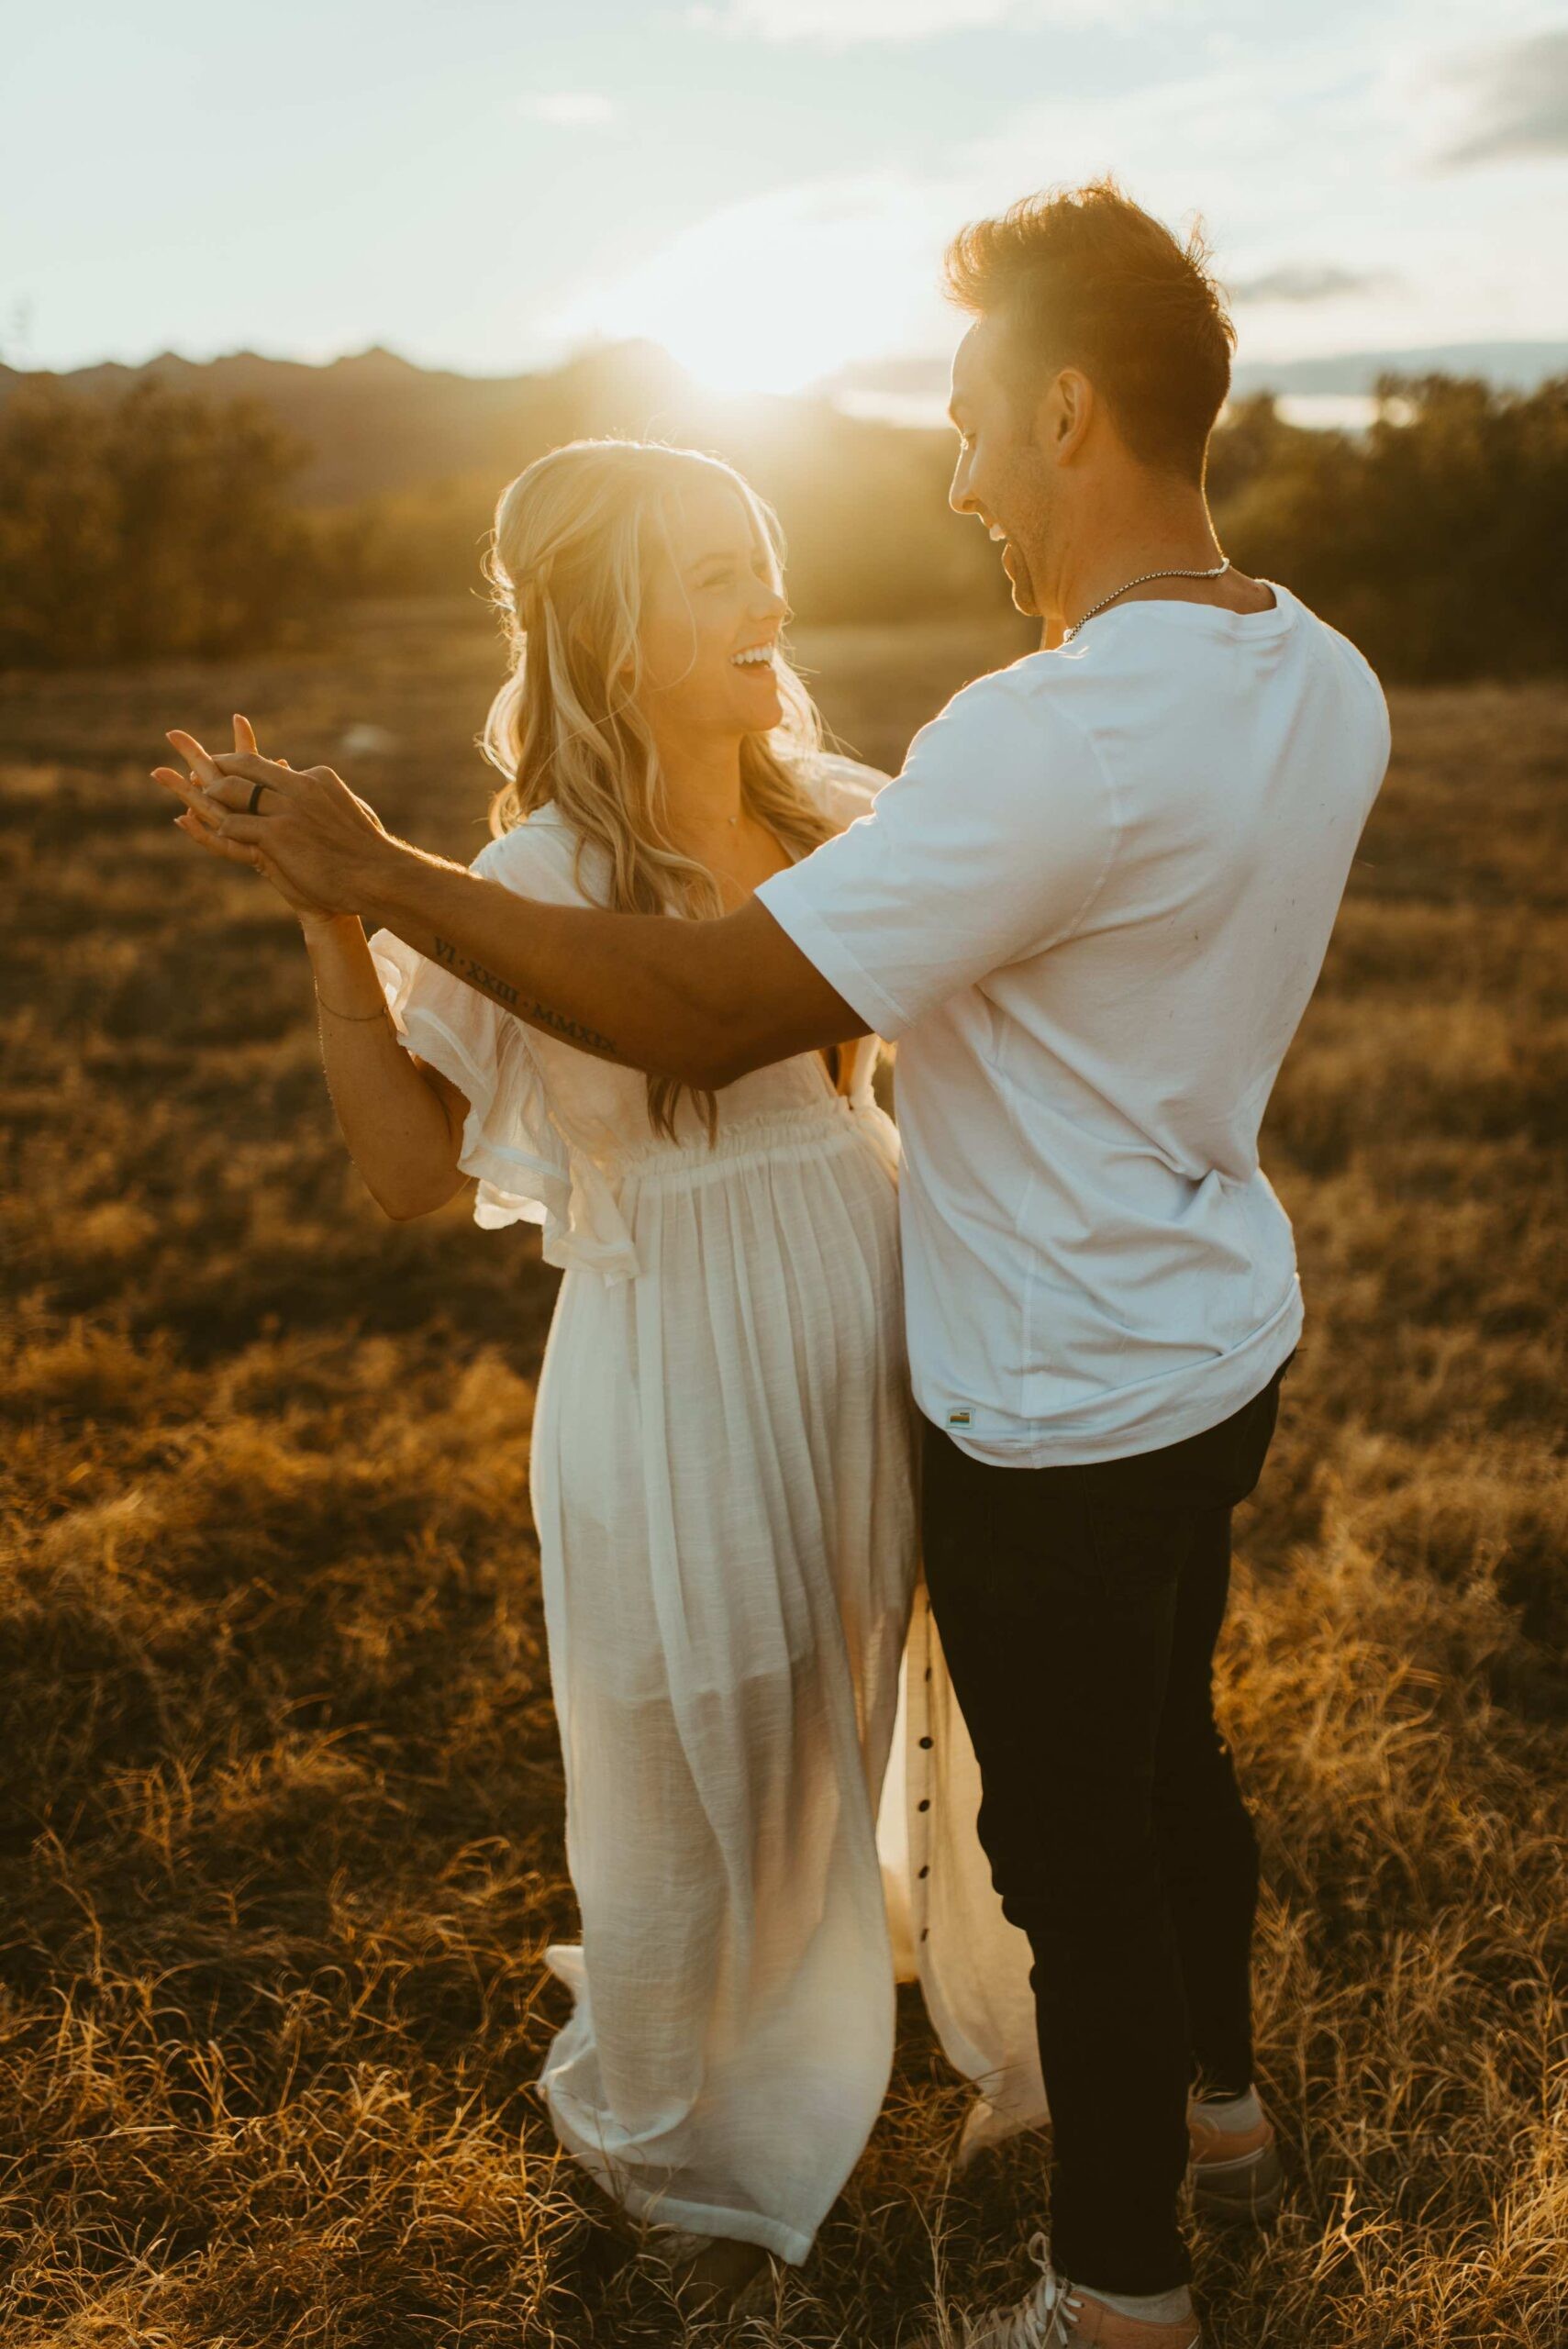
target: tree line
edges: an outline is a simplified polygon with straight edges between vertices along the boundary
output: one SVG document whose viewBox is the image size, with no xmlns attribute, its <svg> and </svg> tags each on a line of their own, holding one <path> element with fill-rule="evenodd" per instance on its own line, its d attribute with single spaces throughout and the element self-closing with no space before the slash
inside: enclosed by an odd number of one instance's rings
<svg viewBox="0 0 1568 2349">
<path fill-rule="evenodd" d="M 216 402 L 145 380 L 106 401 L 45 381 L 25 383 L 0 408 L 0 665 L 64 667 L 329 641 L 332 613 L 360 596 L 473 595 L 479 584 L 479 556 L 500 481 L 465 476 L 328 511 L 303 508 L 291 489 L 309 451 L 256 401 Z M 1420 682 L 1562 672 L 1568 656 L 1568 375 L 1525 394 L 1442 374 L 1380 381 L 1375 418 L 1362 434 L 1293 428 L 1265 393 L 1234 404 L 1214 438 L 1208 489 L 1222 542 L 1241 569 L 1282 581 L 1355 640 L 1387 678 Z M 778 508 L 790 543 L 790 596 L 802 620 L 895 622 L 995 608 L 1006 587 L 982 534 L 946 509 L 949 437 L 871 424 L 817 406 L 781 425 L 776 406 L 765 422 L 738 423 L 718 452 L 733 459 Z M 637 429 L 598 414 L 556 430 Z"/>
</svg>

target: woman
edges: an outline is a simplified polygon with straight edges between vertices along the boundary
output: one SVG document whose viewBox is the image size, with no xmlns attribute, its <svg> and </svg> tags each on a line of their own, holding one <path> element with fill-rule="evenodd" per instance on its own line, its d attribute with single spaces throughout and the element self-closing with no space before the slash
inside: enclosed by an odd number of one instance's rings
<svg viewBox="0 0 1568 2349">
<path fill-rule="evenodd" d="M 346 1141 L 375 1197 L 395 1218 L 431 1212 L 473 1175 L 482 1226 L 542 1221 L 542 1254 L 563 1273 L 538 1386 L 530 1468 L 552 1682 L 566 1766 L 568 1863 L 582 1910 L 582 1943 L 548 1953 L 575 2002 L 539 2076 L 558 2137 L 628 2210 L 654 2225 L 699 2299 L 736 2295 L 770 2254 L 798 2263 L 866 2142 L 890 2073 L 895 1969 L 875 1826 L 918 1566 L 896 1217 L 897 1132 L 872 1092 L 877 1039 L 795 1057 L 706 1097 L 610 1063 L 580 1040 L 526 1024 L 386 932 L 297 904 L 317 985 L 328 1078 Z M 731 910 L 767 875 L 863 813 L 883 776 L 822 751 L 816 711 L 779 651 L 784 610 L 776 523 L 739 475 L 710 458 L 637 442 L 583 442 L 557 450 L 523 472 L 500 498 L 489 568 L 515 653 L 483 740 L 505 780 L 475 870 L 528 896 L 701 918 Z M 929 1857 L 908 1868 L 899 1772 L 884 1831 L 894 1871 L 917 1885 L 910 1931 L 943 2035 L 966 2070 L 995 2073 L 1010 2033 L 1018 2081 L 1033 2070 L 1027 1949 L 1000 1920 L 974 1836 L 973 1765 L 953 1715 L 940 1754 L 928 1735 L 945 1687 L 923 1613 L 910 1796 L 924 1853 L 946 1835 L 958 1855 L 933 1906 Z M 160 771 L 190 802 L 183 827 L 216 849 L 183 777 Z M 172 733 L 200 775 L 206 754 Z M 951 1767 L 962 1799 L 936 1801 Z"/>
</svg>

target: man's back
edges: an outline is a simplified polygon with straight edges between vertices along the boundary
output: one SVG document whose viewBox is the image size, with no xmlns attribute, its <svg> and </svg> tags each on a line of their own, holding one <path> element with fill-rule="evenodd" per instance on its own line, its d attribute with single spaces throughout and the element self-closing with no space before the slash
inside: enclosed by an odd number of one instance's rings
<svg viewBox="0 0 1568 2349">
<path fill-rule="evenodd" d="M 1031 1465 L 1115 1457 L 1215 1425 L 1262 1386 L 1297 1341 L 1302 1312 L 1289 1224 L 1257 1162 L 1257 1133 L 1272 1085 L 1318 976 L 1356 844 L 1387 762 L 1387 711 L 1362 657 L 1284 589 L 1271 610 L 1240 615 L 1193 603 L 1151 599 L 1106 611 L 1061 651 L 1034 655 L 964 691 L 916 740 L 904 773 L 851 831 L 758 894 L 862 1019 L 900 1043 L 897 1081 L 910 1368 L 920 1409 L 976 1456 Z"/>
<path fill-rule="evenodd" d="M 1037 656 L 1008 674 L 1025 692 L 1039 689 L 1062 720 L 1078 727 L 1107 778 L 1123 831 L 1110 872 L 1075 932 L 1028 973 L 1019 965 L 995 974 L 994 992 L 1008 1005 L 1019 981 L 1018 1015 L 1049 1045 L 1062 1071 L 1057 1096 L 1071 1088 L 1091 1125 L 1095 1099 L 1119 1114 L 1188 1178 L 1251 1179 L 1262 1107 L 1318 977 L 1375 782 L 1366 746 L 1387 723 L 1380 688 L 1359 653 L 1281 591 L 1274 611 L 1241 616 L 1174 601 L 1127 606 L 1105 615 L 1078 653 Z"/>
</svg>

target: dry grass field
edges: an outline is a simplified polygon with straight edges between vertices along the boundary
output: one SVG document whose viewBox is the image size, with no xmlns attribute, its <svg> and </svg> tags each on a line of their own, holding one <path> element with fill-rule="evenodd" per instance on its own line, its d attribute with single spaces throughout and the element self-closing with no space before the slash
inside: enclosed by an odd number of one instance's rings
<svg viewBox="0 0 1568 2349">
<path fill-rule="evenodd" d="M 424 1225 L 384 1222 L 339 1151 L 317 1069 L 308 982 L 291 924 L 251 877 L 197 860 L 147 774 L 172 722 L 223 739 L 235 706 L 296 763 L 331 759 L 406 831 L 460 855 L 482 840 L 486 776 L 472 746 L 497 662 L 482 615 L 369 613 L 330 655 L 7 681 L 0 729 L 0 840 L 12 907 L 4 940 L 5 1365 L 0 2138 L 7 2349 L 496 2349 L 678 2342 L 681 2326 L 636 2277 L 597 2192 L 559 2159 L 529 2086 L 562 2004 L 539 1953 L 573 1925 L 526 1482 L 530 1401 L 555 1281 L 526 1235 L 477 1232 L 462 1200 Z M 1568 1127 L 1568 685 L 1397 695 L 1395 768 L 1363 845 L 1325 976 L 1271 1109 L 1265 1162 L 1296 1220 L 1310 1318 L 1264 1484 L 1244 1515 L 1223 1698 L 1264 1834 L 1266 1892 L 1259 1954 L 1262 2075 L 1289 2141 L 1290 2209 L 1263 2238 L 1196 2241 L 1211 2349 L 1563 2349 L 1568 2341 L 1568 1477 L 1562 1451 L 1562 1145 Z M 964 2100 L 908 1991 L 886 2112 L 809 2266 L 784 2278 L 775 2316 L 730 2338 L 894 2349 L 945 2291 L 956 2304 L 1024 2282 L 1023 2237 L 1040 2217 L 1037 2142 L 948 2177 Z M 1023 648 L 942 632 L 841 632 L 805 644 L 840 734 L 884 763 L 964 676 Z M 355 757 L 344 729 L 370 724 L 390 739 Z"/>
</svg>

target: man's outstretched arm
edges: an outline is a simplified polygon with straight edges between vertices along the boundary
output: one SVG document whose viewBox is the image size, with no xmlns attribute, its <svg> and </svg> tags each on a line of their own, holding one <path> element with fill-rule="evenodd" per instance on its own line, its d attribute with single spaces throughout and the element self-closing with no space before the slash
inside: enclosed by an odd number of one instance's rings
<svg viewBox="0 0 1568 2349">
<path fill-rule="evenodd" d="M 328 768 L 298 771 L 252 753 L 207 754 L 194 736 L 171 734 L 201 781 L 194 786 L 166 769 L 159 776 L 212 823 L 228 852 L 273 866 L 295 890 L 329 909 L 353 913 L 397 936 L 530 1024 L 606 1059 L 700 1087 L 718 1089 L 754 1067 L 867 1034 L 868 1027 L 759 902 L 708 921 L 609 912 L 534 900 L 388 836 L 367 807 Z M 260 788 L 259 812 L 243 812 Z"/>
<path fill-rule="evenodd" d="M 370 896 L 353 908 L 529 1023 L 599 1056 L 702 1088 L 721 1088 L 753 1068 L 868 1033 L 866 1026 L 761 904 L 754 901 L 728 916 L 698 921 L 562 906 L 533 899 L 399 844 L 376 870 Z"/>
</svg>

